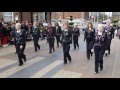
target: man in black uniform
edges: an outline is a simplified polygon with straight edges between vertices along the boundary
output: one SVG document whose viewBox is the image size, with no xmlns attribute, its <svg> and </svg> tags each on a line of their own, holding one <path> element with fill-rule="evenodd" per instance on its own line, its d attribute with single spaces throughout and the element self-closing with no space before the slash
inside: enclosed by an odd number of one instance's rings
<svg viewBox="0 0 120 90">
<path fill-rule="evenodd" d="M 34 24 L 32 30 L 33 41 L 34 41 L 35 52 L 37 51 L 37 47 L 40 51 L 40 45 L 38 43 L 40 36 L 40 30 L 37 25 L 37 22 L 34 22 Z"/>
<path fill-rule="evenodd" d="M 71 63 L 71 57 L 69 53 L 71 41 L 72 41 L 71 34 L 72 34 L 70 30 L 69 32 L 68 25 L 67 23 L 64 23 L 63 27 L 64 29 L 62 33 L 61 43 L 63 47 L 64 60 L 64 64 L 68 63 L 67 62 L 67 58 Z"/>
<path fill-rule="evenodd" d="M 26 31 L 22 29 L 21 28 L 21 24 L 20 23 L 16 23 L 16 30 L 15 34 L 16 42 L 16 47 L 19 61 L 19 66 L 23 65 L 23 63 L 22 59 L 24 59 L 24 63 L 26 60 L 26 54 L 25 56 L 24 52 L 26 45 Z"/>
<path fill-rule="evenodd" d="M 52 48 L 54 53 L 55 50 L 54 45 L 54 44 L 56 32 L 55 34 L 55 27 L 53 27 L 51 22 L 48 23 L 47 34 L 47 39 L 49 43 L 49 53 L 52 53 Z"/>
<path fill-rule="evenodd" d="M 110 54 L 110 52 L 111 48 L 110 50 L 111 41 L 114 37 L 114 30 L 112 26 L 110 26 L 110 22 L 112 22 L 108 19 L 106 23 L 107 23 L 107 26 L 105 26 L 104 30 L 107 36 L 107 44 L 106 42 L 107 47 L 105 53 L 106 56 Z"/>
<path fill-rule="evenodd" d="M 73 37 L 74 45 L 74 49 L 76 49 L 76 44 L 79 49 L 78 38 L 80 36 L 80 32 L 78 26 L 77 28 L 77 24 L 74 24 L 73 33 Z"/>
<path fill-rule="evenodd" d="M 55 24 L 56 36 L 57 43 L 57 47 L 59 47 L 60 39 L 62 31 L 60 26 L 59 26 L 57 22 Z"/>
</svg>

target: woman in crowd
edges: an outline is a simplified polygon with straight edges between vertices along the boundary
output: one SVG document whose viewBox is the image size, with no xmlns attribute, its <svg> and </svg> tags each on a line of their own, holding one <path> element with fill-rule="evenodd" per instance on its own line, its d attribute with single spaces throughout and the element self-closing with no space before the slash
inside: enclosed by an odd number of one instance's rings
<svg viewBox="0 0 120 90">
<path fill-rule="evenodd" d="M 90 59 L 90 55 L 92 58 L 93 50 L 94 39 L 95 33 L 95 29 L 94 29 L 92 24 L 93 23 L 89 22 L 86 29 L 85 28 L 84 41 L 86 40 L 86 45 L 87 51 L 87 55 L 88 61 Z"/>
<path fill-rule="evenodd" d="M 76 44 L 79 49 L 78 39 L 80 35 L 80 31 L 76 23 L 74 24 L 73 33 L 73 39 L 74 45 L 74 49 L 76 49 Z"/>
<path fill-rule="evenodd" d="M 35 51 L 36 52 L 38 48 L 40 51 L 40 45 L 38 43 L 40 36 L 40 30 L 38 26 L 38 24 L 39 23 L 35 22 L 33 24 L 32 30 L 32 34 L 34 43 Z"/>
<path fill-rule="evenodd" d="M 94 46 L 95 60 L 95 73 L 98 73 L 99 71 L 99 67 L 101 72 L 103 69 L 103 58 L 106 47 L 106 43 L 107 37 L 105 33 L 104 34 L 104 29 L 102 24 L 99 24 L 98 26 L 98 30 L 95 35 L 94 42 Z"/>
<path fill-rule="evenodd" d="M 71 34 L 72 34 L 70 30 L 68 28 L 68 23 L 64 23 L 63 26 L 63 30 L 62 34 L 61 43 L 63 47 L 64 60 L 64 64 L 67 64 L 67 60 L 69 60 L 71 63 L 71 57 L 69 53 L 70 49 L 70 45 L 72 41 Z"/>
</svg>

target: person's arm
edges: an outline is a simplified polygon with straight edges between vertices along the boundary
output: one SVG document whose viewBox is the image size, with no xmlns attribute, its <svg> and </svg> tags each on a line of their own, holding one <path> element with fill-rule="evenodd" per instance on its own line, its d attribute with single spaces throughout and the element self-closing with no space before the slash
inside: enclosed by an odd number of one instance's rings
<svg viewBox="0 0 120 90">
<path fill-rule="evenodd" d="M 84 42 L 86 39 L 86 30 L 85 28 L 84 37 Z"/>
<path fill-rule="evenodd" d="M 112 26 L 112 32 L 111 30 L 112 38 L 113 40 L 114 38 L 114 28 Z"/>
<path fill-rule="evenodd" d="M 80 29 L 78 29 L 78 36 L 80 36 Z"/>
</svg>

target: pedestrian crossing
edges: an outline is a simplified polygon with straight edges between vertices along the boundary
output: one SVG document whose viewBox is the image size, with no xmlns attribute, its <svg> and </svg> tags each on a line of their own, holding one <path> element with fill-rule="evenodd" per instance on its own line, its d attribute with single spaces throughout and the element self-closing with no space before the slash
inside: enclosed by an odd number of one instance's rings
<svg viewBox="0 0 120 90">
<path fill-rule="evenodd" d="M 50 78 L 80 78 L 82 74 L 80 73 L 73 72 L 64 70 L 61 70 L 59 71 L 54 75 Z"/>
<path fill-rule="evenodd" d="M 0 62 L 4 61 L 2 62 L 4 63 L 1 63 L 0 69 L 4 69 L 3 68 L 8 66 L 12 64 L 16 64 L 6 70 L 0 73 L 0 78 L 11 78 L 10 76 L 14 75 L 13 76 L 17 73 L 18 72 L 19 72 L 23 70 L 24 71 L 20 73 L 23 73 L 27 71 L 28 70 L 25 71 L 26 68 L 30 69 L 28 68 L 30 67 L 34 64 L 36 64 L 41 61 L 44 61 L 45 59 L 45 57 L 41 57 L 39 56 L 34 58 L 30 60 L 29 60 L 26 62 L 25 62 L 23 66 L 18 66 L 18 61 L 8 60 L 4 60 L 6 61 L 2 60 Z M 26 77 L 29 78 L 40 78 L 46 74 L 47 74 L 53 70 L 55 68 L 56 68 L 63 63 L 63 60 L 54 60 L 53 62 L 52 60 L 52 64 L 50 61 L 46 67 L 46 65 L 41 69 L 39 70 L 30 77 Z M 11 77 L 13 78 L 15 77 Z"/>
<path fill-rule="evenodd" d="M 44 59 L 44 57 L 37 57 L 33 59 L 28 61 L 25 63 L 24 64 L 24 65 L 20 67 L 19 65 L 18 67 L 18 65 L 11 68 L 1 73 L 0 74 L 0 78 L 5 78 L 19 71 L 28 67 L 33 64 L 38 62 Z"/>
<path fill-rule="evenodd" d="M 41 70 L 31 77 L 32 78 L 40 78 L 41 77 L 54 68 L 60 64 L 63 63 L 61 60 L 56 60 L 58 61 L 55 61 L 51 64 Z"/>
<path fill-rule="evenodd" d="M 0 59 L 0 69 L 1 69 L 12 64 L 14 64 L 18 62 L 13 60 Z"/>
</svg>

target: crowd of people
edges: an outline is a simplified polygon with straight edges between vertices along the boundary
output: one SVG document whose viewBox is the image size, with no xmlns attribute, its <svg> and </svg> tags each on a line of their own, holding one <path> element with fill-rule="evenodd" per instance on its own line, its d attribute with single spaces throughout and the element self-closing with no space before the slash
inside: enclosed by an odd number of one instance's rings
<svg viewBox="0 0 120 90">
<path fill-rule="evenodd" d="M 0 25 L 0 45 L 4 47 L 11 45 L 15 44 L 14 43 L 14 39 L 12 35 L 10 34 L 15 30 L 15 26 L 16 22 L 14 21 L 8 22 L 4 22 L 3 18 L 2 20 L 1 18 Z M 32 30 L 32 26 L 33 26 L 31 22 L 26 21 L 22 21 L 21 25 L 21 29 L 24 29 L 26 31 L 27 35 L 27 41 L 28 41 L 33 39 L 32 35 L 32 31 L 30 30 Z M 47 25 L 46 21 L 42 22 L 44 21 L 40 21 L 38 24 L 38 29 L 39 27 L 41 34 L 40 32 L 40 36 L 42 40 L 45 39 L 46 35 L 46 29 Z"/>
<path fill-rule="evenodd" d="M 71 43 L 72 44 L 74 44 L 74 49 L 76 49 L 76 46 L 79 50 L 79 44 L 78 42 L 80 34 L 80 31 L 77 24 L 75 23 L 73 27 L 70 27 L 67 21 L 63 25 L 63 27 L 59 26 L 58 22 L 54 22 L 54 27 L 51 22 L 46 23 L 45 21 L 44 23 L 42 22 L 38 23 L 37 21 L 33 22 L 33 24 L 29 22 L 25 21 L 21 22 L 23 23 L 17 23 L 13 22 L 9 23 L 1 22 L 0 25 L 0 31 L 1 43 L 3 47 L 7 46 L 8 42 L 10 44 L 14 44 L 16 48 L 16 52 L 18 56 L 19 64 L 19 66 L 23 65 L 23 60 L 26 61 L 26 56 L 24 53 L 24 51 L 26 46 L 26 42 L 27 40 L 31 40 L 33 39 L 35 53 L 36 52 L 39 50 L 40 50 L 40 46 L 38 42 L 40 37 L 42 40 L 46 38 L 49 45 L 49 53 L 51 53 L 55 52 L 55 48 L 54 46 L 55 40 L 56 38 L 56 43 L 58 48 L 60 45 L 63 47 L 63 56 L 64 64 L 67 64 L 68 60 L 70 63 L 72 60 L 72 58 L 70 54 L 69 55 Z M 98 24 L 98 25 L 97 29 L 94 28 L 92 23 L 90 22 L 88 22 L 88 24 L 86 28 L 85 29 L 84 37 L 84 41 L 86 41 L 86 47 L 87 57 L 89 61 L 92 56 L 94 51 L 95 61 L 95 73 L 99 73 L 99 67 L 101 72 L 103 69 L 103 58 L 104 54 L 106 56 L 110 55 L 111 47 L 110 49 L 112 39 L 114 38 L 114 33 L 116 29 L 117 33 L 117 37 L 118 35 L 120 38 L 120 25 L 118 24 L 119 25 L 115 28 L 114 28 L 110 25 L 112 21 L 108 20 L 107 21 L 105 28 L 102 24 Z"/>
</svg>

